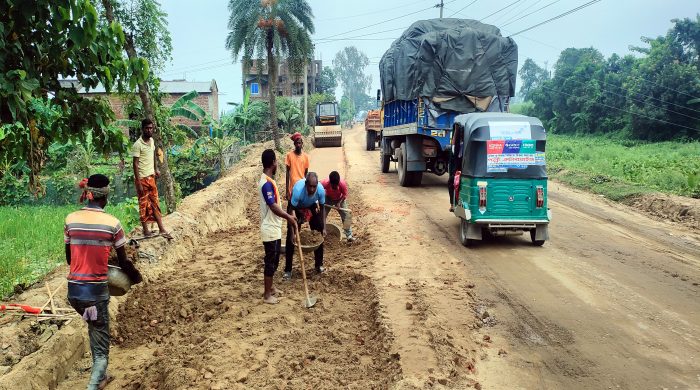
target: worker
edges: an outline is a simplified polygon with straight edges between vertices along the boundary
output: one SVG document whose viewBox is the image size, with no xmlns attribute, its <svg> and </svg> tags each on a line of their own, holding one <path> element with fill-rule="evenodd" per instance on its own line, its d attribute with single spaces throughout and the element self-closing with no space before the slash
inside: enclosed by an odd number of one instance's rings
<svg viewBox="0 0 700 390">
<path fill-rule="evenodd" d="M 340 178 L 338 171 L 332 171 L 328 178 L 320 181 L 326 193 L 326 211 L 325 215 L 327 216 L 331 208 L 335 208 L 339 212 L 348 244 L 349 243 L 356 241 L 352 234 L 351 219 L 351 214 L 347 205 L 348 187 L 346 182 Z"/>
<path fill-rule="evenodd" d="M 65 220 L 65 248 L 66 260 L 69 265 L 67 296 L 69 303 L 87 321 L 89 340 L 93 364 L 87 389 L 103 389 L 113 378 L 107 374 L 107 370 L 110 340 L 108 304 L 110 299 L 108 284 L 108 261 L 111 248 L 115 248 L 119 265 L 134 285 L 140 283 L 142 278 L 139 272 L 127 258 L 124 246 L 126 242 L 124 232 L 118 219 L 104 211 L 109 193 L 109 180 L 105 175 L 95 174 L 79 183 L 83 191 L 80 199 L 82 203 L 87 201 L 87 206 L 68 215 Z"/>
<path fill-rule="evenodd" d="M 282 219 L 286 219 L 291 227 L 298 222 L 296 217 L 284 211 L 281 206 L 281 199 L 277 185 L 274 179 L 277 171 L 277 162 L 275 152 L 268 148 L 262 154 L 263 172 L 258 184 L 260 204 L 260 229 L 265 253 L 264 260 L 264 291 L 263 302 L 269 304 L 275 304 L 279 302 L 279 296 L 283 293 L 273 286 L 273 278 L 279 264 L 282 229 Z"/>
<path fill-rule="evenodd" d="M 454 213 L 455 195 L 454 181 L 456 173 L 461 170 L 463 153 L 463 140 L 461 126 L 456 126 L 453 136 L 450 142 L 451 146 L 449 150 L 448 171 L 449 173 L 447 186 L 450 200 L 450 206 L 449 211 Z"/>
<path fill-rule="evenodd" d="M 140 221 L 143 229 L 143 235 L 147 237 L 155 235 L 149 228 L 149 223 L 156 222 L 159 228 L 159 234 L 169 240 L 173 238 L 169 232 L 163 226 L 156 180 L 161 175 L 157 168 L 155 143 L 153 138 L 154 128 L 154 123 L 147 118 L 142 120 L 141 125 L 141 135 L 133 145 L 132 150 L 134 178 L 139 204 Z"/>
<path fill-rule="evenodd" d="M 291 136 L 291 138 L 294 144 L 294 150 L 288 152 L 285 158 L 286 172 L 286 199 L 291 200 L 292 189 L 297 181 L 304 179 L 308 173 L 310 162 L 309 156 L 303 151 L 303 141 L 302 136 L 298 131 Z M 290 212 L 289 205 L 287 211 Z"/>
<path fill-rule="evenodd" d="M 304 222 L 309 222 L 310 228 L 321 233 L 325 237 L 326 233 L 325 224 L 325 207 L 321 206 L 325 204 L 325 191 L 323 186 L 319 185 L 317 173 L 313 172 L 309 172 L 304 179 L 297 181 L 293 188 L 291 199 L 289 203 L 297 218 L 297 226 L 299 229 Z M 287 280 L 291 279 L 292 263 L 295 248 L 292 234 L 294 230 L 294 225 L 290 224 L 288 228 L 286 240 L 286 263 L 283 278 Z M 314 252 L 316 272 L 320 274 L 326 271 L 323 265 L 323 243 Z"/>
</svg>

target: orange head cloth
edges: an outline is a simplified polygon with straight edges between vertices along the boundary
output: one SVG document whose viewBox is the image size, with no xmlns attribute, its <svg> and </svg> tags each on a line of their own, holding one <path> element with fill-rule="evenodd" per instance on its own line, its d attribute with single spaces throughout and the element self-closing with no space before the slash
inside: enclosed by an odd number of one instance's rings
<svg viewBox="0 0 700 390">
<path fill-rule="evenodd" d="M 89 179 L 85 178 L 84 179 L 80 181 L 78 185 L 83 191 L 78 202 L 83 203 L 87 200 L 94 200 L 94 197 L 87 184 Z"/>
</svg>

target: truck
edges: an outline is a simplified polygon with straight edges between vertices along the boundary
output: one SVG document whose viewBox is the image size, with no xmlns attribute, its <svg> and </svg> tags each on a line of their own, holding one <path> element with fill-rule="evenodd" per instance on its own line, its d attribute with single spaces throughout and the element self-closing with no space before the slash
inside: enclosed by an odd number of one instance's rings
<svg viewBox="0 0 700 390">
<path fill-rule="evenodd" d="M 382 115 L 381 110 L 377 109 L 378 110 L 370 110 L 368 111 L 364 121 L 364 126 L 366 133 L 366 150 L 371 151 L 375 150 L 376 144 L 380 140 L 381 126 L 381 119 Z"/>
<path fill-rule="evenodd" d="M 515 83 L 517 71 L 517 46 L 511 38 L 503 37 L 497 27 L 468 19 L 449 19 L 424 20 L 415 22 L 397 39 L 383 55 L 379 65 L 381 85 L 377 98 L 381 101 L 381 112 L 379 156 L 381 173 L 388 173 L 392 162 L 396 162 L 400 186 L 420 186 L 424 171 L 440 176 L 448 171 L 452 138 L 455 116 L 475 112 L 508 112 L 509 98 L 515 95 Z"/>
<path fill-rule="evenodd" d="M 337 102 L 322 102 L 316 104 L 314 135 L 314 147 L 321 147 L 332 146 L 337 147 L 342 146 L 342 132 L 340 122 L 340 116 Z"/>
</svg>

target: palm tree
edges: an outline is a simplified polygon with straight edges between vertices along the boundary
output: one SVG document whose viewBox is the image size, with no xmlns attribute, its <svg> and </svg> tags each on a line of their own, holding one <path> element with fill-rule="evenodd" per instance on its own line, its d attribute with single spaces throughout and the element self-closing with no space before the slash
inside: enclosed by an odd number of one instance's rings
<svg viewBox="0 0 700 390">
<path fill-rule="evenodd" d="M 313 47 L 310 36 L 314 32 L 313 15 L 311 8 L 306 0 L 229 0 L 230 16 L 228 26 L 230 31 L 227 37 L 226 48 L 231 51 L 234 59 L 242 57 L 244 68 L 249 69 L 254 58 L 267 58 L 270 114 L 269 126 L 272 130 L 276 149 L 281 150 L 280 138 L 277 123 L 277 115 L 275 101 L 277 76 L 276 57 L 287 58 L 293 72 L 299 74 L 302 68 L 313 52 Z"/>
</svg>

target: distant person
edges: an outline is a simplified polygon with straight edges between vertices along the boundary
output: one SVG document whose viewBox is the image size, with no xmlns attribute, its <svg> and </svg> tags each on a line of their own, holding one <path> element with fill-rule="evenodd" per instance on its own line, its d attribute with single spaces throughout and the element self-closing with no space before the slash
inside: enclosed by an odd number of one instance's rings
<svg viewBox="0 0 700 390">
<path fill-rule="evenodd" d="M 119 220 L 104 211 L 109 193 L 109 180 L 106 176 L 98 174 L 83 180 L 79 185 L 83 190 L 80 200 L 87 203 L 86 207 L 70 214 L 65 218 L 64 236 L 66 260 L 69 266 L 67 297 L 70 304 L 87 322 L 89 340 L 93 365 L 87 389 L 103 389 L 113 378 L 107 372 L 110 340 L 108 303 L 110 299 L 108 284 L 108 262 L 111 249 L 115 248 L 119 265 L 135 285 L 140 283 L 142 278 L 139 272 L 127 258 L 124 246 L 126 242 L 125 235 Z"/>
<path fill-rule="evenodd" d="M 337 207 L 337 210 L 340 215 L 347 241 L 348 242 L 354 242 L 355 240 L 352 234 L 351 219 L 351 213 L 348 209 L 347 203 L 348 189 L 347 183 L 341 179 L 339 174 L 336 170 L 330 173 L 329 178 L 321 180 L 321 182 L 326 194 L 325 205 Z M 330 211 L 330 207 L 326 207 L 327 209 L 325 215 L 327 216 Z"/>
<path fill-rule="evenodd" d="M 281 198 L 276 183 L 274 179 L 277 171 L 277 162 L 275 152 L 267 148 L 262 154 L 263 173 L 258 183 L 260 204 L 260 229 L 265 253 L 264 260 L 264 303 L 275 304 L 279 302 L 278 298 L 282 292 L 273 287 L 273 278 L 279 264 L 282 229 L 282 219 L 286 219 L 289 227 L 297 223 L 296 217 L 285 212 L 281 206 Z"/>
<path fill-rule="evenodd" d="M 311 230 L 320 231 L 324 237 L 326 235 L 325 222 L 325 213 L 323 205 L 325 204 L 325 191 L 323 187 L 319 185 L 317 173 L 313 172 L 309 172 L 305 179 L 297 181 L 293 188 L 291 200 L 289 202 L 291 208 L 295 213 L 297 220 L 297 226 L 299 229 L 304 222 L 309 222 Z M 290 224 L 288 226 L 286 241 L 286 259 L 285 270 L 283 278 L 287 280 L 291 278 L 292 265 L 292 261 L 294 254 L 295 246 L 293 238 L 294 225 Z M 314 252 L 316 273 L 322 273 L 326 271 L 323 265 L 323 243 Z"/>
<path fill-rule="evenodd" d="M 449 212 L 454 212 L 455 198 L 455 190 L 454 184 L 456 172 L 462 170 L 463 146 L 463 138 L 462 136 L 463 132 L 458 125 L 457 128 L 453 133 L 453 137 L 451 140 L 451 147 L 449 151 L 448 171 L 449 173 L 447 187 L 449 192 L 450 204 Z"/>
<path fill-rule="evenodd" d="M 286 172 L 286 195 L 287 200 L 291 199 L 292 188 L 293 188 L 297 181 L 304 179 L 308 172 L 310 165 L 310 160 L 308 155 L 303 150 L 303 141 L 302 136 L 298 131 L 291 136 L 291 138 L 294 144 L 294 150 L 288 152 L 285 158 Z M 288 206 L 288 212 L 290 211 Z"/>
<path fill-rule="evenodd" d="M 156 149 L 153 137 L 154 125 L 150 119 L 147 118 L 142 120 L 141 125 L 142 134 L 133 145 L 132 150 L 134 177 L 136 189 L 138 195 L 139 203 L 140 222 L 141 222 L 144 236 L 149 237 L 155 234 L 149 229 L 149 223 L 156 222 L 159 228 L 159 234 L 168 240 L 173 238 L 169 232 L 163 226 L 156 180 L 161 174 L 157 169 L 156 156 Z"/>
</svg>

